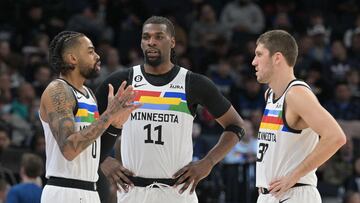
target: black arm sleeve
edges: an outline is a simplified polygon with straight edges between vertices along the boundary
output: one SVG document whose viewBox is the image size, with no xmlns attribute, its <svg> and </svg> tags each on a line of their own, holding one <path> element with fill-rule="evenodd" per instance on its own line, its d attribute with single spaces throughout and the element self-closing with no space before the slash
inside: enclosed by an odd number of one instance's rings
<svg viewBox="0 0 360 203">
<path fill-rule="evenodd" d="M 121 84 L 124 80 L 128 81 L 127 85 L 128 84 L 130 84 L 129 79 L 131 78 L 130 74 L 132 69 L 129 68 L 129 69 L 118 71 L 112 74 L 106 79 L 103 82 L 97 89 L 95 95 L 97 99 L 99 113 L 101 114 L 106 110 L 108 102 L 108 84 L 112 84 L 114 88 L 114 94 L 116 93 Z M 112 126 L 110 126 L 104 133 L 101 137 L 100 159 L 100 163 L 110 154 L 113 147 L 116 141 L 117 137 L 112 135 L 113 134 L 117 134 L 120 130 Z"/>
<path fill-rule="evenodd" d="M 218 118 L 225 114 L 228 110 L 230 108 L 231 104 L 220 92 L 213 82 L 208 78 L 202 75 L 195 73 L 189 71 L 187 77 L 187 82 L 186 89 L 188 97 L 189 107 L 192 113 L 194 114 L 196 110 L 197 105 L 199 104 L 207 108 L 210 113 L 216 118 Z"/>
</svg>

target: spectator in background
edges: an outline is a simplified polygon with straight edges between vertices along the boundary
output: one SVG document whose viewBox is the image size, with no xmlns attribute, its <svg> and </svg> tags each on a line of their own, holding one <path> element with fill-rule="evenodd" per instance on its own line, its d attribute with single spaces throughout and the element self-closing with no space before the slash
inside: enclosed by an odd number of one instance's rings
<svg viewBox="0 0 360 203">
<path fill-rule="evenodd" d="M 331 50 L 328 44 L 328 32 L 323 24 L 316 24 L 307 31 L 308 35 L 312 38 L 313 44 L 312 48 L 310 50 L 310 55 L 313 60 L 316 60 L 324 64 L 328 63 L 331 58 Z"/>
<path fill-rule="evenodd" d="M 339 187 L 343 185 L 346 179 L 347 179 L 352 175 L 353 169 L 354 154 L 353 151 L 354 151 L 353 140 L 350 138 L 348 138 L 346 144 L 342 146 L 336 154 L 332 157 L 322 166 L 319 169 L 320 174 L 322 174 L 322 181 L 327 184 L 331 187 L 332 186 Z"/>
<path fill-rule="evenodd" d="M 263 109 L 265 105 L 264 96 L 265 92 L 262 85 L 257 82 L 256 78 L 252 75 L 248 75 L 244 77 L 241 87 L 234 91 L 231 97 L 234 105 L 237 111 L 241 113 L 246 118 L 250 117 L 251 112 L 252 112 L 257 109 Z"/>
<path fill-rule="evenodd" d="M 360 193 L 358 192 L 352 192 L 348 193 L 345 195 L 343 203 L 359 203 L 360 201 Z"/>
<path fill-rule="evenodd" d="M 11 89 L 11 82 L 9 74 L 5 72 L 0 72 L 0 113 L 0 117 L 3 119 L 9 115 L 11 108 L 11 101 L 12 103 L 13 95 Z"/>
<path fill-rule="evenodd" d="M 42 159 L 36 155 L 32 154 L 24 154 L 21 160 L 20 177 L 21 175 L 22 182 L 12 187 L 9 191 L 7 195 L 6 202 L 11 203 L 40 203 L 40 201 L 42 190 L 42 185 L 41 181 L 40 176 L 43 172 L 44 165 Z"/>
<path fill-rule="evenodd" d="M 334 98 L 325 104 L 325 108 L 333 115 L 335 119 L 350 120 L 359 120 L 360 118 L 360 105 L 359 101 L 355 100 L 353 100 L 351 92 L 349 86 L 344 82 L 338 82 L 335 87 L 335 93 Z"/>
<path fill-rule="evenodd" d="M 332 95 L 333 89 L 333 85 L 327 80 L 329 79 L 323 76 L 326 74 L 323 74 L 324 70 L 323 66 L 320 62 L 316 61 L 313 61 L 310 65 L 303 78 L 303 79 L 311 88 L 313 92 L 322 104 L 330 99 Z"/>
<path fill-rule="evenodd" d="M 265 21 L 263 12 L 259 6 L 255 3 L 250 0 L 233 0 L 225 5 L 221 13 L 221 22 L 230 32 L 234 32 L 234 34 L 239 33 L 258 34 L 264 30 L 265 26 Z"/>
<path fill-rule="evenodd" d="M 358 69 L 352 68 L 352 69 L 348 71 L 346 76 L 346 80 L 351 91 L 351 93 L 356 100 L 359 100 L 360 98 L 360 70 Z"/>
<path fill-rule="evenodd" d="M 331 49 L 332 57 L 329 64 L 326 66 L 330 69 L 327 70 L 328 79 L 329 77 L 335 81 L 344 81 L 347 73 L 351 68 L 352 64 L 349 58 L 348 57 L 346 48 L 344 46 L 341 41 L 337 40 L 332 43 Z"/>
<path fill-rule="evenodd" d="M 9 184 L 4 180 L 5 179 L 0 178 L 0 203 L 5 203 L 7 194 L 10 188 Z"/>
<path fill-rule="evenodd" d="M 346 30 L 344 34 L 344 40 L 343 38 L 344 44 L 347 47 L 345 48 L 350 48 L 352 47 L 352 43 L 353 35 L 357 33 L 359 31 L 360 27 L 360 15 L 359 13 L 356 17 L 355 22 L 354 20 L 354 25 L 353 27 Z"/>
<path fill-rule="evenodd" d="M 198 19 L 192 23 L 190 30 L 190 39 L 189 43 L 192 48 L 212 49 L 217 47 L 212 46 L 214 40 L 220 37 L 224 37 L 228 40 L 230 40 L 229 32 L 226 32 L 225 26 L 219 23 L 215 12 L 213 8 L 210 4 L 203 4 L 200 8 Z"/>
<path fill-rule="evenodd" d="M 11 139 L 11 135 L 8 127 L 5 123 L 4 121 L 0 120 L 0 180 L 4 180 L 7 183 L 11 184 L 11 185 L 16 183 L 16 180 L 13 171 L 3 165 L 5 157 L 6 152 L 8 152 L 8 147 L 9 149 Z M 0 189 L 1 191 L 1 187 Z M 0 198 L 1 200 L 1 196 Z"/>
<path fill-rule="evenodd" d="M 231 91 L 234 87 L 236 84 L 237 79 L 235 74 L 231 67 L 231 65 L 227 59 L 221 59 L 219 63 L 218 64 L 210 65 L 208 70 L 207 75 L 215 84 L 216 86 L 220 91 L 226 98 L 230 99 Z"/>
<path fill-rule="evenodd" d="M 36 69 L 35 67 L 35 72 L 33 75 L 34 80 L 32 80 L 32 85 L 35 91 L 37 99 L 38 98 L 40 98 L 43 92 L 47 86 L 52 80 L 53 79 L 52 72 L 48 64 L 37 64 Z"/>
<path fill-rule="evenodd" d="M 105 59 L 105 64 L 103 65 L 102 66 L 100 70 L 99 76 L 93 80 L 90 86 L 95 88 L 99 85 L 100 85 L 103 80 L 112 73 L 118 70 L 126 68 L 121 64 L 121 61 L 119 53 L 117 49 L 112 47 L 110 47 L 107 51 Z"/>
<path fill-rule="evenodd" d="M 346 191 L 355 192 L 360 192 L 360 157 L 359 157 L 354 161 L 353 168 L 353 172 L 352 176 L 349 177 L 346 181 L 344 185 L 345 185 L 345 189 Z"/>
</svg>

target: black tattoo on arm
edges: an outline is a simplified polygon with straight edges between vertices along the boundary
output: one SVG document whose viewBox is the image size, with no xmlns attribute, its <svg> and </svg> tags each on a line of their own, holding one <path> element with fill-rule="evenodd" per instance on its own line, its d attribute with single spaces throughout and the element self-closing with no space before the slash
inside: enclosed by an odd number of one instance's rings
<svg viewBox="0 0 360 203">
<path fill-rule="evenodd" d="M 109 125 L 109 118 L 108 114 L 103 114 L 100 119 L 94 122 L 89 126 L 87 128 L 77 132 L 75 130 L 75 122 L 73 112 L 76 103 L 75 98 L 71 91 L 73 91 L 66 85 L 59 81 L 53 83 L 48 95 L 50 99 L 47 109 L 47 113 L 49 120 L 49 124 L 52 132 L 59 146 L 59 147 L 65 158 L 72 160 L 79 154 L 96 140 L 106 130 Z"/>
</svg>

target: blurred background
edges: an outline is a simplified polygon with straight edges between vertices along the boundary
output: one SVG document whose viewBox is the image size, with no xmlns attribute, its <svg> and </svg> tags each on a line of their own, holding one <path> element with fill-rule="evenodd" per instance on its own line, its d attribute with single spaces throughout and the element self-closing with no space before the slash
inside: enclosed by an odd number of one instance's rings
<svg viewBox="0 0 360 203">
<path fill-rule="evenodd" d="M 259 34 L 272 29 L 284 29 L 294 35 L 299 45 L 299 55 L 295 69 L 296 76 L 309 84 L 321 103 L 339 122 L 346 133 L 348 141 L 331 159 L 318 169 L 318 188 L 323 198 L 323 203 L 360 203 L 360 76 L 360 1 L 351 0 L 171 0 L 32 0 L 0 0 L 0 202 L 5 202 L 6 196 L 10 188 L 26 179 L 24 172 L 24 165 L 21 158 L 30 152 L 41 158 L 43 163 L 34 158 L 31 166 L 40 165 L 42 169 L 45 159 L 45 141 L 38 115 L 39 100 L 42 92 L 50 81 L 56 77 L 47 63 L 49 41 L 59 32 L 65 30 L 72 30 L 85 33 L 94 43 L 97 53 L 102 57 L 101 77 L 86 83 L 94 89 L 108 75 L 114 71 L 127 68 L 144 62 L 140 46 L 142 23 L 152 15 L 161 15 L 169 18 L 174 23 L 176 31 L 176 52 L 178 64 L 195 72 L 203 74 L 211 78 L 220 90 L 232 103 L 236 109 L 246 121 L 247 136 L 233 148 L 223 161 L 216 166 L 208 177 L 202 181 L 197 190 L 200 203 L 256 203 L 257 191 L 255 183 L 256 137 L 264 106 L 264 91 L 268 88 L 257 83 L 251 63 Z M 201 159 L 217 141 L 222 130 L 205 108 L 199 108 L 193 130 L 194 150 L 194 160 Z M 39 180 L 39 184 L 45 185 L 44 170 L 34 174 Z"/>
</svg>

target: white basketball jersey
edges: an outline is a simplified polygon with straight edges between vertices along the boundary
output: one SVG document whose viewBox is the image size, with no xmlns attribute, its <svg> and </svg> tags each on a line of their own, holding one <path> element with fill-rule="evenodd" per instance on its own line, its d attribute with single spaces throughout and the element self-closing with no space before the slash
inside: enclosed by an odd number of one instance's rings
<svg viewBox="0 0 360 203">
<path fill-rule="evenodd" d="M 100 137 L 83 151 L 74 159 L 72 161 L 68 161 L 62 154 L 48 124 L 40 118 L 44 130 L 46 145 L 46 177 L 48 178 L 52 176 L 73 179 L 83 180 L 85 181 L 96 182 L 98 178 L 97 172 L 99 163 L 100 151 Z M 69 85 L 73 92 L 77 101 L 78 110 L 75 114 L 75 128 L 77 132 L 89 126 L 93 122 L 99 118 L 99 114 L 95 99 L 88 89 L 84 85 L 84 89 L 88 92 L 86 96 L 71 86 Z M 65 83 L 65 81 L 61 80 L 60 81 Z"/>
<path fill-rule="evenodd" d="M 133 112 L 123 127 L 121 138 L 121 154 L 124 167 L 128 168 L 138 176 L 148 178 L 170 178 L 182 167 L 191 162 L 193 153 L 192 134 L 193 117 L 188 109 L 186 97 L 186 77 L 187 69 L 181 68 L 177 75 L 172 81 L 165 85 L 161 86 L 155 86 L 147 81 L 142 72 L 140 66 L 134 66 L 133 71 L 132 85 L 137 93 L 135 101 L 143 104 L 143 106 Z"/>
<path fill-rule="evenodd" d="M 274 93 L 270 88 L 267 98 L 267 103 L 263 115 L 258 134 L 258 149 L 256 169 L 256 186 L 261 187 L 268 188 L 270 182 L 277 178 L 287 175 L 297 167 L 313 150 L 318 142 L 319 138 L 318 134 L 309 128 L 298 130 L 292 129 L 286 124 L 285 115 L 284 102 L 287 93 L 292 86 L 300 85 L 310 89 L 310 87 L 303 81 L 294 80 L 289 85 L 282 96 L 278 99 L 274 101 Z M 316 186 L 317 184 L 317 178 L 315 174 L 315 170 L 314 170 L 298 180 L 298 182 Z"/>
</svg>

